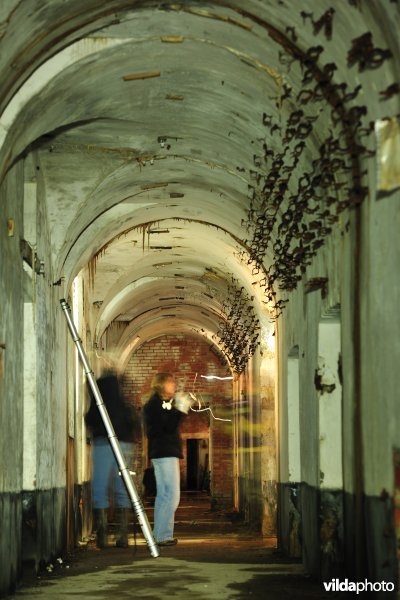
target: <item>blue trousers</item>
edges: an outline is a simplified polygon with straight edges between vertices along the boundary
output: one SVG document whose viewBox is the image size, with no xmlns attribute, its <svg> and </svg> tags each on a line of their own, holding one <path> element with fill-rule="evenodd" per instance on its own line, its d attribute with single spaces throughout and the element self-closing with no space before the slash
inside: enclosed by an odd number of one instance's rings
<svg viewBox="0 0 400 600">
<path fill-rule="evenodd" d="M 157 542 L 173 539 L 175 512 L 179 504 L 180 496 L 180 482 L 179 459 L 175 457 L 167 457 L 163 458 L 152 459 L 155 474 L 157 489 L 157 493 L 155 502 L 154 523 L 154 537 Z"/>
<path fill-rule="evenodd" d="M 131 508 L 131 502 L 126 490 L 122 477 L 118 474 L 119 468 L 110 444 L 108 438 L 98 437 L 93 438 L 93 450 L 92 454 L 93 462 L 92 489 L 93 505 L 95 509 L 105 508 L 109 508 L 109 502 L 110 490 L 114 489 L 115 505 L 118 508 Z M 133 450 L 133 444 L 129 442 L 119 442 L 128 467 L 132 464 Z"/>
</svg>

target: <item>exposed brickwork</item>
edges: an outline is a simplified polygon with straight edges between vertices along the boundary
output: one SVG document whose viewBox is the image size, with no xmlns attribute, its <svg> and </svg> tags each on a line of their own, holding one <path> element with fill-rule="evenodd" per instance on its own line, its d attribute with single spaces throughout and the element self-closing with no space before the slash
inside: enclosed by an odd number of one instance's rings
<svg viewBox="0 0 400 600">
<path fill-rule="evenodd" d="M 179 387 L 195 394 L 204 407 L 210 404 L 216 417 L 231 418 L 232 398 L 232 381 L 204 380 L 201 375 L 212 375 L 225 376 L 230 374 L 227 368 L 210 348 L 206 342 L 195 337 L 181 334 L 159 337 L 143 345 L 131 358 L 126 368 L 124 382 L 124 391 L 140 412 L 144 403 L 148 400 L 152 378 L 158 372 L 173 372 Z M 233 445 L 232 434 L 232 422 L 214 421 L 208 411 L 196 414 L 191 411 L 182 423 L 181 431 L 184 442 L 184 458 L 181 462 L 181 470 L 182 488 L 186 486 L 187 463 L 186 456 L 186 439 L 194 438 L 201 439 L 209 439 L 211 452 L 210 463 L 212 493 L 217 505 L 232 506 Z M 138 488 L 141 488 L 143 469 L 147 466 L 146 451 L 146 441 L 143 439 L 138 442 L 134 468 L 137 473 Z"/>
</svg>

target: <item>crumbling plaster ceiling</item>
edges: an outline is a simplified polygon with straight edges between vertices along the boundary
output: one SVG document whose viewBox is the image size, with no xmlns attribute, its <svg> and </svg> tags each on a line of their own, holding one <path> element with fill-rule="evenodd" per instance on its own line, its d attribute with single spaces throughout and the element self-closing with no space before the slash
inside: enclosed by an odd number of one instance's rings
<svg viewBox="0 0 400 600">
<path fill-rule="evenodd" d="M 229 324 L 228 313 L 253 304 L 257 319 L 274 303 L 257 283 L 277 260 L 274 242 L 284 239 L 281 219 L 292 213 L 290 199 L 283 194 L 265 250 L 259 232 L 260 209 L 249 216 L 249 210 L 278 158 L 285 149 L 294 150 L 282 135 L 300 106 L 302 126 L 312 122 L 311 131 L 304 136 L 298 161 L 287 160 L 287 195 L 296 196 L 304 173 L 324 168 L 313 166 L 323 145 L 341 125 L 337 135 L 348 148 L 354 132 L 348 114 L 354 104 L 368 108 L 360 125 L 398 111 L 398 96 L 383 102 L 378 93 L 393 83 L 398 63 L 398 7 L 380 2 L 334 2 L 305 0 L 301 6 L 285 0 L 226 2 L 112 2 L 88 0 L 9 2 L 1 8 L 0 55 L 3 106 L 11 100 L 0 120 L 0 166 L 3 173 L 19 155 L 31 151 L 45 190 L 51 238 L 54 280 L 63 277 L 66 291 L 79 270 L 88 264 L 91 278 L 90 302 L 103 302 L 91 315 L 91 327 L 101 336 L 108 324 L 124 315 L 152 315 L 151 319 L 129 324 L 130 335 L 139 336 L 138 322 L 152 336 L 166 331 L 168 318 L 159 319 L 159 297 L 173 296 L 175 274 L 183 274 L 186 299 L 173 302 L 178 330 L 196 322 L 195 330 L 215 338 L 222 317 Z M 393 57 L 382 69 L 349 69 L 348 54 L 352 40 L 371 30 L 376 48 L 391 48 Z M 358 193 L 359 162 L 365 159 L 349 151 L 349 166 L 335 192 L 334 201 L 351 204 Z M 299 96 L 327 79 L 317 101 L 299 103 Z M 336 114 L 332 110 L 343 95 L 359 86 L 359 95 Z M 200 295 L 211 288 L 203 277 L 214 272 L 217 283 L 209 298 Z M 283 259 L 276 272 L 275 291 L 281 274 L 291 269 Z M 124 76 L 151 73 L 158 76 L 124 81 Z M 310 237 L 309 216 L 302 215 L 302 227 Z M 334 209 L 321 230 L 328 231 L 336 215 Z M 356 192 L 342 198 L 343 181 Z M 165 228 L 169 233 L 144 235 L 151 228 Z M 235 305 L 234 289 L 244 290 Z M 339 92 L 329 82 L 348 86 Z M 140 293 L 131 283 L 142 281 Z M 296 281 L 292 272 L 286 290 Z M 172 248 L 155 250 L 152 245 Z"/>
</svg>

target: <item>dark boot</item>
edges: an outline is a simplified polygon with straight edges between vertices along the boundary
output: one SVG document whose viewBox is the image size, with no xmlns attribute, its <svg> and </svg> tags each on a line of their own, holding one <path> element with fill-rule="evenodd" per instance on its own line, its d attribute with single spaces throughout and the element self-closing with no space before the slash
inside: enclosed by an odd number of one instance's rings
<svg viewBox="0 0 400 600">
<path fill-rule="evenodd" d="M 96 546 L 99 548 L 103 548 L 107 546 L 107 526 L 108 528 L 107 519 L 107 509 L 95 509 L 94 514 L 95 519 L 96 535 Z"/>
<path fill-rule="evenodd" d="M 128 509 L 122 508 L 117 508 L 116 511 L 117 533 L 116 538 L 116 546 L 122 548 L 128 548 Z"/>
</svg>

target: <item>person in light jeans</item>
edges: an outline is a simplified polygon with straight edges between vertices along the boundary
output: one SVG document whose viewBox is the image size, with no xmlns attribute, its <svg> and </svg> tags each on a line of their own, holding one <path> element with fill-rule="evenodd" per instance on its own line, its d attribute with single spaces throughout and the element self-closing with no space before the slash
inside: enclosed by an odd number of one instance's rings
<svg viewBox="0 0 400 600">
<path fill-rule="evenodd" d="M 131 503 L 122 478 L 119 474 L 119 468 L 94 397 L 91 395 L 91 405 L 85 418 L 86 424 L 92 435 L 93 441 L 92 459 L 93 463 L 92 482 L 92 494 L 97 547 L 102 548 L 108 546 L 108 512 L 111 490 L 113 491 L 116 511 L 117 529 L 116 546 L 124 548 L 128 547 L 128 522 Z M 121 380 L 116 370 L 108 368 L 97 381 L 98 388 L 102 396 L 110 419 L 112 423 L 127 465 L 131 465 L 133 458 L 133 444 L 138 435 L 140 424 L 133 407 L 124 397 L 121 390 Z"/>
<path fill-rule="evenodd" d="M 115 505 L 116 509 L 131 509 L 131 502 L 126 490 L 125 485 L 122 478 L 119 474 L 119 468 L 109 441 L 107 437 L 97 436 L 93 438 L 93 463 L 92 496 L 94 509 L 108 507 L 109 503 L 110 488 L 113 489 Z M 119 444 L 127 465 L 133 464 L 133 442 L 120 441 Z"/>
<path fill-rule="evenodd" d="M 154 518 L 154 537 L 159 546 L 171 546 L 177 544 L 177 539 L 173 537 L 175 512 L 179 504 L 180 496 L 180 482 L 179 459 L 183 459 L 182 443 L 179 431 L 179 425 L 185 411 L 178 403 L 179 411 L 175 404 L 176 384 L 172 373 L 158 373 L 154 378 L 152 384 L 152 394 L 143 411 L 145 427 L 148 440 L 148 456 L 152 461 L 154 469 L 157 489 Z"/>
</svg>

